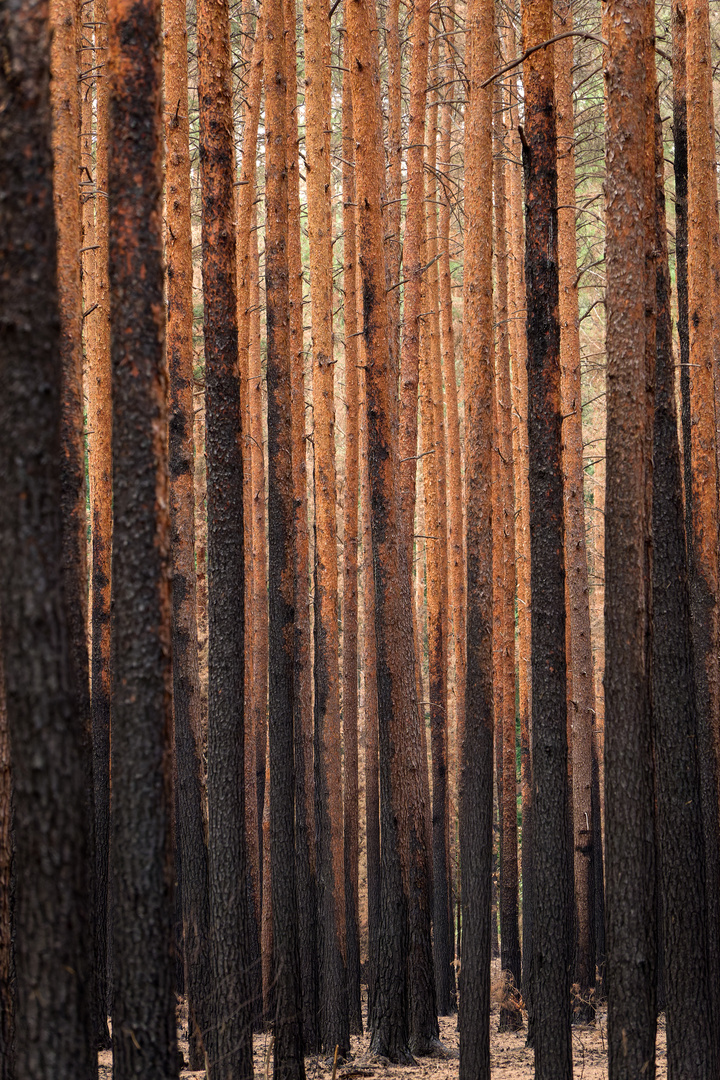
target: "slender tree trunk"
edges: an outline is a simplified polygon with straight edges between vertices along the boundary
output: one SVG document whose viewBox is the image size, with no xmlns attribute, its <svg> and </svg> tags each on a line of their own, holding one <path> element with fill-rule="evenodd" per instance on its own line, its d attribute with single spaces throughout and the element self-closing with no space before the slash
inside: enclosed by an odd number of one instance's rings
<svg viewBox="0 0 720 1080">
<path fill-rule="evenodd" d="M 574 871 L 576 923 L 574 981 L 578 984 L 580 1003 L 574 1006 L 574 1018 L 582 1021 L 594 1019 L 594 1010 L 589 1001 L 595 982 L 595 905 L 594 830 L 592 790 L 592 749 L 595 702 L 589 604 L 585 523 L 582 412 L 575 206 L 575 146 L 572 77 L 575 41 L 571 36 L 558 43 L 555 49 L 555 88 L 557 103 L 558 153 L 558 247 L 561 252 L 559 300 L 565 501 L 566 604 L 568 656 L 568 706 L 572 736 L 572 786 Z M 555 12 L 555 32 L 562 33 L 574 29 L 570 0 L 563 0 Z"/>
<path fill-rule="evenodd" d="M 466 19 L 469 90 L 465 118 L 465 195 L 464 320 L 467 534 L 467 657 L 465 723 L 462 734 L 459 797 L 462 884 L 462 929 L 459 1015 L 461 1080 L 490 1080 L 489 1017 L 490 1013 L 491 889 L 493 790 L 493 745 L 492 624 L 493 602 L 492 563 L 492 501 L 491 480 L 493 436 L 492 400 L 493 374 L 492 217 L 492 89 L 481 85 L 493 71 L 494 9 L 492 0 L 469 0 Z"/>
<path fill-rule="evenodd" d="M 526 286 L 527 310 L 529 478 L 531 555 L 533 858 L 533 980 L 535 1069 L 538 1080 L 556 1080 L 572 1076 L 570 1017 L 570 981 L 572 918 L 572 865 L 570 852 L 565 647 L 565 616 L 560 378 L 560 339 L 558 295 L 556 125 L 552 51 L 541 48 L 524 63 L 525 119 L 523 150 L 526 190 Z M 552 4 L 522 3 L 524 45 L 528 48 L 552 37 Z"/>
<path fill-rule="evenodd" d="M 14 1080 L 14 996 L 12 986 L 14 977 L 13 912 L 12 887 L 13 865 L 12 811 L 13 805 L 9 737 L 3 664 L 2 644 L 0 641 L 0 1080 Z"/>
<path fill-rule="evenodd" d="M 237 220 L 237 273 L 238 347 L 241 381 L 241 401 L 243 419 L 248 435 L 243 441 L 243 468 L 248 470 L 244 504 L 244 536 L 252 551 L 253 513 L 253 493 L 257 490 L 252 482 L 252 460 L 253 444 L 248 402 L 255 386 L 260 386 L 259 373 L 256 369 L 257 384 L 249 381 L 249 357 L 258 355 L 252 332 L 256 268 L 253 256 L 256 249 L 255 214 L 257 137 L 261 102 L 264 45 L 263 17 L 260 13 L 257 21 L 250 65 L 250 73 L 245 91 L 245 118 L 241 178 L 239 186 Z M 265 698 L 259 704 L 254 696 L 250 706 L 246 711 L 246 728 L 244 737 L 245 812 L 245 830 L 248 849 L 248 866 L 253 903 L 251 913 L 254 924 L 251 928 L 251 941 L 258 954 L 252 956 L 250 976 L 255 1018 L 260 1014 L 261 970 L 259 951 L 261 916 L 260 820 L 258 807 L 256 762 L 257 756 L 256 726 L 264 731 L 266 722 Z M 255 607 L 254 602 L 245 611 L 246 619 L 245 632 L 248 640 L 252 640 Z M 246 581 L 246 598 L 256 586 L 256 574 L 250 573 Z M 253 670 L 253 652 L 249 648 L 246 652 L 245 673 Z M 263 515 L 265 499 L 263 482 L 260 502 Z"/>
<path fill-rule="evenodd" d="M 110 822 L 111 630 L 111 573 L 113 518 L 112 501 L 112 409 L 110 337 L 108 161 L 108 141 L 109 73 L 107 61 L 108 29 L 108 0 L 94 0 L 96 55 L 102 57 L 97 86 L 95 170 L 95 196 L 89 206 L 90 213 L 94 202 L 94 227 L 91 235 L 83 237 L 83 246 L 92 246 L 92 296 L 85 301 L 92 327 L 86 349 L 88 398 L 87 435 L 92 557 L 90 584 L 90 661 L 95 813 L 97 954 L 96 958 L 98 1009 L 102 1013 L 100 1045 L 111 1045 L 105 1017 L 109 1011 L 111 984 L 111 953 L 108 935 L 110 916 L 109 877 Z M 92 119 L 82 115 L 82 134 Z"/>
<path fill-rule="evenodd" d="M 495 147 L 494 164 L 497 352 L 496 361 L 496 389 L 498 440 L 496 459 L 497 487 L 497 519 L 493 521 L 500 567 L 498 595 L 494 605 L 499 609 L 500 633 L 495 648 L 502 687 L 502 712 L 496 710 L 502 729 L 503 780 L 500 812 L 502 817 L 500 914 L 501 918 L 501 968 L 512 973 L 515 985 L 519 988 L 521 981 L 521 958 L 518 913 L 518 860 L 515 689 L 515 553 L 512 418 L 508 305 L 508 251 L 506 221 L 506 171 L 504 159 L 504 126 L 502 116 L 503 97 L 496 83 Z M 512 1020 L 510 1016 L 501 1016 L 501 1027 Z"/>
<path fill-rule="evenodd" d="M 706 0 L 687 0 L 687 22 L 688 257 L 688 306 L 690 374 L 690 480 L 688 529 L 693 640 L 705 830 L 709 967 L 712 1002 L 711 1025 L 716 1037 L 716 1057 L 720 1051 L 720 861 L 718 811 L 718 758 L 720 751 L 720 632 L 717 509 L 718 482 L 714 385 L 714 348 L 715 314 L 707 299 L 712 269 L 711 241 L 717 222 L 714 128 L 713 124 L 709 13 Z"/>
<path fill-rule="evenodd" d="M 710 1014 L 712 997 L 708 983 L 704 840 L 694 685 L 689 589 L 675 395 L 670 292 L 666 227 L 662 131 L 658 109 L 655 116 L 655 241 L 658 254 L 656 287 L 657 309 L 655 410 L 653 448 L 653 709 L 658 841 L 665 969 L 668 1069 L 679 1080 L 716 1076 Z"/>
<path fill-rule="evenodd" d="M 294 609 L 294 557 L 293 534 L 294 502 L 292 458 L 291 369 L 288 299 L 288 182 L 286 160 L 286 129 L 287 115 L 283 0 L 269 0 L 265 17 L 266 232 L 266 263 L 269 504 L 270 602 L 270 709 L 269 713 L 270 757 L 270 835 L 275 989 L 276 1001 L 274 1059 L 274 1080 L 304 1080 L 302 1000 L 295 871 L 294 806 L 295 783 L 293 711 Z"/>
<path fill-rule="evenodd" d="M 248 973 L 248 913 L 244 789 L 239 780 L 244 774 L 244 590 L 243 472 L 237 326 L 235 221 L 233 200 L 234 160 L 230 65 L 229 16 L 227 4 L 202 0 L 198 7 L 198 34 L 206 403 L 209 643 L 208 664 L 208 763 L 209 863 L 212 922 L 212 969 L 214 985 L 212 1032 L 208 1047 L 210 1077 L 244 1080 L 252 1075 L 251 1009 Z"/>
<path fill-rule="evenodd" d="M 167 480 L 167 423 L 161 203 L 162 197 L 162 111 L 160 3 L 151 0 L 143 4 L 115 3 L 110 11 L 109 42 L 110 100 L 109 151 L 110 262 L 113 393 L 113 657 L 112 801 L 113 989 L 113 1057 L 115 1074 L 122 1078 L 145 1075 L 177 1076 L 174 1004 L 174 964 L 172 958 L 173 882 L 171 728 L 169 526 Z"/>
<path fill-rule="evenodd" d="M 196 1070 L 204 1067 L 204 1040 L 208 1029 L 210 992 L 208 860 L 203 811 L 201 703 L 196 614 L 193 398 L 193 339 L 192 255 L 186 10 L 184 0 L 164 0 L 166 181 L 167 337 L 170 401 L 168 464 L 170 479 L 171 549 L 173 573 L 173 618 L 172 622 L 173 698 L 176 769 L 177 827 L 182 863 L 181 884 L 185 989 L 188 1005 L 190 1066 Z"/>
<path fill-rule="evenodd" d="M 91 853 L 87 822 L 86 732 L 67 607 L 81 603 L 80 578 L 66 575 L 63 565 L 63 385 L 55 223 L 53 209 L 52 117 L 49 84 L 51 34 L 46 3 L 6 5 L 0 18 L 0 37 L 6 61 L 0 80 L 0 157 L 3 163 L 4 195 L 0 217 L 0 249 L 3 271 L 0 368 L 4 388 L 0 408 L 3 426 L 0 511 L 4 541 L 0 558 L 0 605 L 7 697 L 7 727 L 13 771 L 15 867 L 14 922 L 16 958 L 14 1076 L 92 1077 L 93 1061 L 92 970 L 87 962 L 90 898 L 88 864 Z"/>
<path fill-rule="evenodd" d="M 308 220 L 313 364 L 313 419 L 315 522 L 315 770 L 317 826 L 317 877 L 319 927 L 321 1040 L 326 1053 L 332 1053 L 338 1045 L 341 1058 L 350 1050 L 346 968 L 345 906 L 340 733 L 338 592 L 333 341 L 332 336 L 332 241 L 330 225 L 330 143 L 327 119 L 330 115 L 330 22 L 325 9 L 315 0 L 304 0 L 306 56 L 306 136 Z"/>
<path fill-rule="evenodd" d="M 293 698 L 296 776 L 296 847 L 298 906 L 301 913 L 300 928 L 304 1037 L 306 1054 L 320 1050 L 318 987 L 317 912 L 315 869 L 315 822 L 311 634 L 309 587 L 309 541 L 305 428 L 305 402 L 302 259 L 301 252 L 296 51 L 296 8 L 294 0 L 285 0 L 285 25 L 287 96 L 287 132 L 288 154 L 288 247 L 293 446 L 292 459 L 293 468 L 295 556 L 295 627 L 294 694 Z"/>
<path fill-rule="evenodd" d="M 606 11 L 607 59 L 607 343 L 608 365 L 605 643 L 606 647 L 606 726 L 605 737 L 609 1075 L 614 1080 L 655 1073 L 656 915 L 654 841 L 654 804 L 650 701 L 650 566 L 649 562 L 651 455 L 652 447 L 649 402 L 655 372 L 647 367 L 651 346 L 654 354 L 654 278 L 650 253 L 655 244 L 650 180 L 648 146 L 652 112 L 649 84 L 654 88 L 654 62 L 652 50 L 653 5 L 612 0 Z"/>
<path fill-rule="evenodd" d="M 344 861 L 347 949 L 348 997 L 350 1029 L 353 1034 L 362 1034 L 362 1021 L 360 989 L 359 895 L 358 690 L 358 515 L 359 481 L 358 451 L 359 431 L 356 266 L 354 151 L 352 100 L 350 80 L 346 73 L 343 80 L 342 132 L 343 184 L 343 273 L 345 352 L 346 446 L 344 504 L 343 627 L 343 695 L 344 801 Z M 344 34 L 344 52 L 348 52 L 346 30 Z"/>
<path fill-rule="evenodd" d="M 510 190 L 510 247 L 509 274 L 511 311 L 510 316 L 512 367 L 513 451 L 516 526 L 516 563 L 518 640 L 517 651 L 520 733 L 520 776 L 522 819 L 521 871 L 522 885 L 522 994 L 528 1008 L 529 1026 L 532 1013 L 532 991 L 530 975 L 532 948 L 532 825 L 531 818 L 532 804 L 531 725 L 531 676 L 530 545 L 528 466 L 528 404 L 526 308 L 524 262 L 524 238 L 522 204 L 521 142 L 519 134 L 515 83 L 510 101 L 510 159 L 506 164 Z M 515 34 L 509 35 L 511 53 L 515 52 Z"/>
</svg>

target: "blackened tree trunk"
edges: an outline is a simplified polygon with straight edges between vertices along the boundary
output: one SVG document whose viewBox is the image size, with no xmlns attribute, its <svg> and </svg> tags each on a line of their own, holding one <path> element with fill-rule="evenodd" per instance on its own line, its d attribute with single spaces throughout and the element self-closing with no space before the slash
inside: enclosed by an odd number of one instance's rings
<svg viewBox="0 0 720 1080">
<path fill-rule="evenodd" d="M 534 1039 L 536 1076 L 541 1080 L 572 1077 L 570 996 L 572 945 L 572 865 L 570 852 L 565 647 L 565 592 L 560 377 L 560 339 L 558 293 L 556 127 L 552 52 L 543 48 L 524 62 L 525 124 L 523 150 L 526 187 L 526 257 L 529 473 L 531 566 L 533 838 L 533 944 L 535 1028 Z M 552 3 L 544 2 L 522 4 L 524 44 L 528 48 L 552 37 Z"/>
<path fill-rule="evenodd" d="M 665 211 L 664 168 L 660 111 L 656 111 L 655 239 L 658 256 L 656 279 L 657 308 L 655 410 L 653 441 L 653 566 L 652 599 L 653 640 L 652 695 L 656 786 L 659 877 L 662 896 L 662 941 L 664 946 L 668 1073 L 679 1080 L 716 1076 L 710 1018 L 710 990 L 708 981 L 704 843 L 694 684 L 689 589 L 675 395 L 670 292 Z"/>
<path fill-rule="evenodd" d="M 177 1076 L 175 1041 L 171 823 L 172 801 L 169 534 L 167 475 L 167 426 L 162 229 L 162 75 L 159 0 L 133 4 L 115 3 L 110 11 L 109 68 L 111 77 L 109 174 L 111 325 L 113 388 L 113 494 L 114 498 L 113 593 L 113 722 L 111 758 L 113 785 L 111 819 L 113 920 L 113 1058 L 116 1077 Z"/>
<path fill-rule="evenodd" d="M 0 641 L 0 1080 L 14 1080 L 14 1008 L 12 984 L 13 976 L 13 963 L 12 866 L 12 784 L 10 764 L 10 754 L 2 650 Z"/>
<path fill-rule="evenodd" d="M 654 152 L 648 153 L 653 111 L 654 63 L 652 46 L 653 4 L 613 0 L 607 5 L 604 22 L 607 41 L 607 170 L 606 193 L 607 237 L 607 494 L 605 526 L 605 725 L 607 960 L 609 1075 L 614 1080 L 654 1074 L 656 1011 L 656 913 L 654 839 L 654 806 L 650 687 L 650 522 L 655 289 L 651 252 L 655 245 L 653 203 Z"/>
<path fill-rule="evenodd" d="M 195 1069 L 204 1068 L 204 1038 L 207 1031 L 210 991 L 208 862 L 203 813 L 201 705 L 196 613 L 193 400 L 193 350 L 192 245 L 190 207 L 190 172 L 186 11 L 184 0 L 164 0 L 165 134 L 168 148 L 166 164 L 166 238 L 168 318 L 167 345 L 170 386 L 169 454 L 173 612 L 172 624 L 173 694 L 176 782 L 177 830 L 181 864 L 180 885 L 183 934 L 184 983 L 188 1004 L 190 1066 Z"/>
<path fill-rule="evenodd" d="M 493 674 L 492 512 L 491 478 L 493 443 L 492 150 L 492 89 L 481 85 L 492 74 L 494 10 L 493 0 L 470 0 L 467 12 L 469 59 L 469 98 L 465 121 L 465 192 L 466 238 L 464 278 L 465 342 L 466 473 L 467 511 L 467 657 L 464 730 L 462 735 L 459 792 L 462 923 L 459 1011 L 461 1080 L 490 1080 L 490 986 L 493 787 Z"/>
<path fill-rule="evenodd" d="M 0 613 L 7 695 L 7 720 L 13 769 L 15 868 L 15 947 L 16 953 L 14 1074 L 89 1078 L 93 1075 L 92 976 L 85 954 L 90 931 L 85 755 L 86 735 L 77 670 L 72 655 L 66 592 L 70 581 L 63 571 L 61 408 L 62 372 L 56 270 L 57 257 L 53 199 L 50 94 L 50 32 L 46 2 L 6 4 L 0 18 L 0 39 L 5 60 L 0 77 L 0 147 L 4 192 L 0 214 L 0 302 L 2 399 L 0 413 L 4 436 L 0 453 L 0 525 L 4 539 L 0 556 Z"/>
<path fill-rule="evenodd" d="M 211 1079 L 245 1080 L 252 1077 L 252 1012 L 249 990 L 249 965 L 247 867 L 244 801 L 244 589 L 243 475 L 236 297 L 236 250 L 233 187 L 235 167 L 230 70 L 229 12 L 227 3 L 204 0 L 198 4 L 198 39 L 206 412 L 209 643 L 208 662 L 208 766 L 209 874 L 211 899 L 213 1002 L 208 1054 Z"/>
<path fill-rule="evenodd" d="M 286 92 L 283 0 L 269 0 L 265 7 L 264 52 L 266 151 L 266 266 L 269 507 L 269 677 L 270 842 L 275 1000 L 274 1080 L 305 1080 L 295 864 L 294 804 L 293 662 L 294 656 L 294 556 L 293 533 L 294 503 L 292 457 L 291 385 L 288 295 L 288 187 L 286 161 Z"/>
</svg>

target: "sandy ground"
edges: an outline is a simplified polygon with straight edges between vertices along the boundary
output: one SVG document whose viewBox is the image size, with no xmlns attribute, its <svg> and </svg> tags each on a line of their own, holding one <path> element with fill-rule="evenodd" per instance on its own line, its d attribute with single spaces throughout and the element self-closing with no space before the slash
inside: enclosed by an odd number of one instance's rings
<svg viewBox="0 0 720 1080">
<path fill-rule="evenodd" d="M 337 1068 L 336 1080 L 458 1080 L 458 1057 L 446 1059 L 419 1059 L 417 1067 L 402 1068 L 367 1058 L 369 1039 L 367 1035 L 352 1038 L 353 1061 Z M 491 1017 L 491 1067 L 493 1076 L 507 1080 L 532 1080 L 534 1075 L 533 1052 L 525 1046 L 526 1026 L 519 1032 L 498 1034 L 499 1006 L 495 1005 Z M 573 1032 L 574 1080 L 605 1080 L 607 1073 L 606 1011 L 601 1008 L 595 1025 L 575 1026 Z M 272 1038 L 270 1034 L 257 1034 L 254 1040 L 256 1080 L 272 1080 Z M 332 1080 L 332 1064 L 319 1056 L 306 1057 L 307 1080 Z M 458 1054 L 457 1017 L 441 1017 L 440 1021 L 441 1039 L 447 1049 Z M 665 1048 L 665 1021 L 663 1013 L 658 1022 L 657 1057 L 657 1080 L 664 1080 L 667 1076 Z M 112 1059 L 109 1051 L 99 1055 L 99 1080 L 112 1080 Z M 181 1053 L 187 1063 L 187 1043 L 182 1006 L 178 1033 Z M 206 1074 L 185 1069 L 180 1074 L 182 1080 L 201 1080 Z"/>
</svg>

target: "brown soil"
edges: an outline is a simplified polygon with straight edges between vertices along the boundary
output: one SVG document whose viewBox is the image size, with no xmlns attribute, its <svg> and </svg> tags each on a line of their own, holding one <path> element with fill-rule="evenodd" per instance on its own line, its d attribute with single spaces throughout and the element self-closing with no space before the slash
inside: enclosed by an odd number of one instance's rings
<svg viewBox="0 0 720 1080">
<path fill-rule="evenodd" d="M 458 1036 L 456 1016 L 439 1018 L 442 1044 L 455 1056 L 445 1059 L 423 1058 L 412 1068 L 393 1066 L 387 1060 L 368 1057 L 369 1035 L 351 1038 L 353 1061 L 337 1066 L 335 1080 L 458 1080 Z M 520 1031 L 503 1034 L 498 1033 L 500 1005 L 496 1000 L 491 1015 L 491 1060 L 492 1074 L 505 1080 L 534 1080 L 533 1051 L 526 1046 L 526 1023 Z M 608 1073 L 607 1050 L 607 1014 L 604 1005 L 600 1010 L 596 1025 L 580 1025 L 573 1027 L 574 1080 L 605 1080 Z M 272 1080 L 272 1037 L 270 1033 L 257 1034 L 254 1040 L 255 1080 Z M 306 1057 L 307 1080 L 333 1080 L 333 1062 L 318 1056 Z M 662 1013 L 658 1022 L 656 1080 L 666 1080 L 667 1072 L 665 1045 L 665 1017 Z M 178 1031 L 179 1047 L 187 1063 L 186 1006 L 182 1001 L 178 1014 L 179 1026 Z M 99 1080 L 112 1080 L 112 1056 L 110 1050 L 99 1054 Z M 180 1073 L 181 1080 L 204 1080 L 205 1071 L 195 1072 L 184 1069 Z M 502 986 L 498 971 L 493 970 L 493 987 Z"/>
</svg>

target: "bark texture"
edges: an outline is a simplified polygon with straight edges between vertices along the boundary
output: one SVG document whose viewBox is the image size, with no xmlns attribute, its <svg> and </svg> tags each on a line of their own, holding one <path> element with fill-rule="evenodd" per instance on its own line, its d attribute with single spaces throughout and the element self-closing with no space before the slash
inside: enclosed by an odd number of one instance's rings
<svg viewBox="0 0 720 1080">
<path fill-rule="evenodd" d="M 492 74 L 494 6 L 489 0 L 470 0 L 467 12 L 469 71 L 469 96 L 465 119 L 465 194 L 466 238 L 463 292 L 466 438 L 467 560 L 467 654 L 465 724 L 462 736 L 459 786 L 460 854 L 462 873 L 462 924 L 459 1016 L 461 1080 L 490 1078 L 490 1050 L 489 1046 L 493 781 L 493 750 L 492 617 L 493 613 L 491 480 L 493 427 L 492 406 L 493 383 L 492 206 L 492 89 L 480 85 Z"/>
<path fill-rule="evenodd" d="M 523 147 L 526 207 L 526 250 L 525 257 L 527 312 L 529 477 L 531 566 L 533 857 L 533 984 L 535 1069 L 539 1080 L 571 1078 L 570 985 L 572 906 L 572 863 L 570 854 L 565 646 L 565 589 L 560 379 L 560 338 L 558 294 L 556 128 L 553 53 L 547 48 L 535 52 L 524 64 L 525 116 Z M 544 2 L 522 4 L 524 45 L 527 49 L 552 37 L 552 4 Z"/>
</svg>

